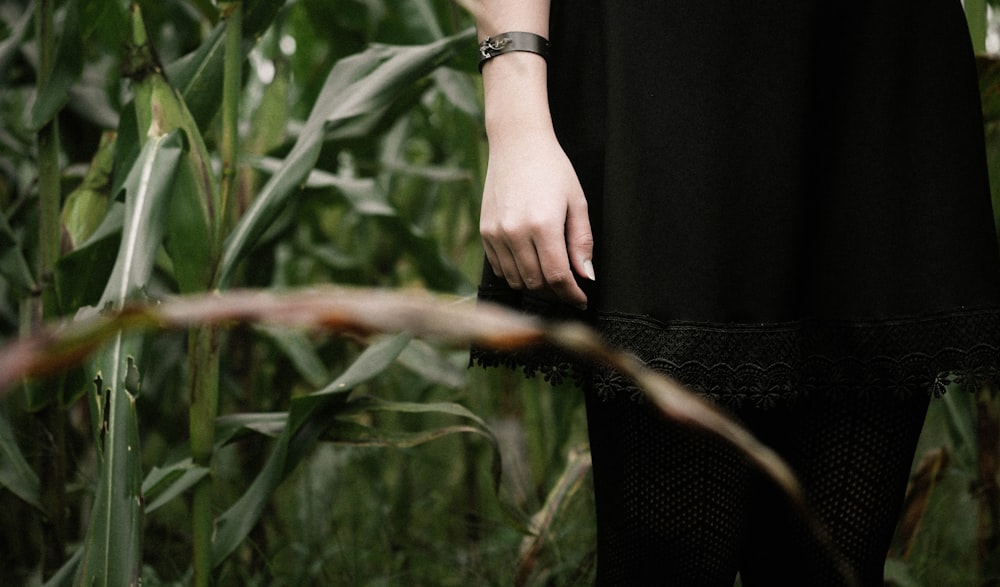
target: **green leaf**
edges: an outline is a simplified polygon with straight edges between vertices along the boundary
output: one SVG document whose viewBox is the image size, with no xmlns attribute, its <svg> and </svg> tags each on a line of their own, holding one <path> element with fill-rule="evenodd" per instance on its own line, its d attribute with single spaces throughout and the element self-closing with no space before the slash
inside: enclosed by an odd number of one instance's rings
<svg viewBox="0 0 1000 587">
<path fill-rule="evenodd" d="M 409 370 L 419 375 L 428 381 L 456 389 L 462 387 L 466 381 L 466 372 L 468 368 L 468 353 L 463 353 L 464 360 L 460 366 L 449 360 L 443 353 L 431 345 L 421 340 L 414 340 L 404 349 L 399 358 L 399 362 Z"/>
<path fill-rule="evenodd" d="M 314 387 L 319 387 L 329 380 L 330 375 L 322 361 L 315 351 L 307 336 L 301 332 L 291 330 L 283 328 L 267 327 L 262 326 L 255 329 L 266 335 L 282 352 L 292 363 L 308 384 Z"/>
<path fill-rule="evenodd" d="M 22 252 L 20 243 L 2 211 L 0 209 L 0 277 L 7 281 L 16 297 L 26 297 L 35 287 L 34 277 Z"/>
<path fill-rule="evenodd" d="M 270 435 L 280 434 L 277 444 L 261 472 L 244 495 L 217 520 L 216 540 L 213 546 L 213 565 L 219 565 L 250 532 L 262 513 L 268 499 L 298 462 L 307 455 L 317 441 L 324 439 L 351 446 L 388 447 L 406 448 L 420 445 L 445 436 L 461 433 L 478 435 L 488 440 L 493 452 L 493 487 L 499 496 L 502 469 L 498 442 L 485 422 L 477 415 L 459 404 L 445 402 L 435 403 L 392 402 L 366 397 L 344 403 L 342 395 L 380 373 L 402 352 L 409 339 L 402 335 L 384 339 L 371 347 L 337 380 L 314 394 L 294 400 L 289 414 L 246 414 L 221 418 L 217 438 L 228 440 L 248 431 Z M 452 425 L 412 432 L 375 429 L 346 418 L 374 412 L 384 412 L 445 415 L 470 420 L 473 425 Z M 527 519 L 513 504 L 504 503 L 504 509 L 516 525 L 524 527 Z M 328 431 L 331 417 L 337 423 Z"/>
<path fill-rule="evenodd" d="M 165 201 L 171 192 L 174 176 L 182 154 L 180 135 L 175 132 L 170 134 L 150 139 L 144 147 L 126 182 L 126 196 L 124 226 L 117 257 L 111 276 L 96 309 L 83 310 L 82 315 L 92 314 L 109 306 L 117 308 L 127 299 L 142 291 L 146 287 L 153 268 L 156 252 L 162 242 L 163 230 L 163 212 Z"/>
<path fill-rule="evenodd" d="M 100 225 L 109 206 L 107 194 L 84 186 L 80 186 L 68 195 L 63 207 L 61 217 L 64 244 L 71 250 L 83 243 Z"/>
<path fill-rule="evenodd" d="M 214 198 L 219 186 L 212 177 L 210 187 L 197 179 L 198 167 L 189 157 L 180 163 L 168 207 L 166 222 L 166 239 L 164 244 L 172 262 L 174 277 L 181 293 L 193 293 L 210 289 L 217 257 L 210 217 L 205 207 L 207 199 Z"/>
<path fill-rule="evenodd" d="M 291 195 L 308 176 L 318 159 L 324 140 L 357 136 L 366 130 L 372 114 L 379 114 L 413 83 L 430 73 L 450 55 L 455 47 L 467 42 L 473 33 L 467 32 L 426 45 L 409 47 L 375 46 L 359 54 L 340 60 L 330 72 L 312 111 L 294 145 L 281 166 L 261 190 L 255 201 L 225 242 L 218 283 L 224 287 L 228 283 L 237 264 L 244 259 L 278 215 Z"/>
<path fill-rule="evenodd" d="M 224 20 L 218 24 L 196 51 L 167 66 L 166 75 L 181 94 L 199 128 L 206 129 L 216 114 L 221 103 L 222 89 L 221 82 L 224 64 L 224 45 L 226 24 Z M 284 0 L 253 0 L 245 2 L 243 24 L 244 51 L 248 52 L 260 34 L 270 26 L 284 4 Z"/>
<path fill-rule="evenodd" d="M 335 380 L 322 389 L 309 396 L 305 396 L 303 399 L 327 395 L 344 393 L 351 390 L 357 386 L 370 380 L 382 372 L 391 365 L 411 340 L 411 335 L 403 334 L 384 337 L 370 346 Z"/>
<path fill-rule="evenodd" d="M 528 517 L 515 503 L 501 492 L 502 464 L 499 441 L 485 421 L 462 405 L 449 402 L 434 402 L 422 403 L 389 401 L 367 396 L 353 400 L 336 415 L 337 424 L 331 428 L 327 438 L 339 444 L 355 446 L 372 446 L 406 448 L 425 443 L 454 433 L 471 433 L 481 436 L 489 442 L 492 451 L 491 470 L 493 490 L 510 523 L 522 531 L 528 531 Z M 456 417 L 471 421 L 474 425 L 447 426 L 416 431 L 396 431 L 374 428 L 345 418 L 369 414 L 375 412 L 390 412 L 400 414 L 435 414 Z"/>
<path fill-rule="evenodd" d="M 898 587 L 921 587 L 924 583 L 918 580 L 913 576 L 913 572 L 904 560 L 892 558 L 888 558 L 885 563 L 885 569 L 884 569 L 886 584 Z"/>
<path fill-rule="evenodd" d="M 947 415 L 946 423 L 952 440 L 952 445 L 955 449 L 955 460 L 968 469 L 974 469 L 976 461 L 976 408 L 974 394 L 962 391 L 956 387 L 941 398 Z"/>
<path fill-rule="evenodd" d="M 201 16 L 213 24 L 215 24 L 219 17 L 219 11 L 212 0 L 189 0 L 190 4 L 197 9 Z"/>
<path fill-rule="evenodd" d="M 353 422 L 346 422 L 338 421 L 336 427 L 330 431 L 333 433 L 323 438 L 339 445 L 363 448 L 412 448 L 442 438 L 456 434 L 474 434 L 490 438 L 484 431 L 474 426 L 464 425 L 456 425 L 425 429 L 417 431 L 387 431 Z"/>
<path fill-rule="evenodd" d="M 366 135 L 375 123 L 378 116 L 415 83 L 423 77 L 430 74 L 450 56 L 456 47 L 466 44 L 471 37 L 471 30 L 458 35 L 420 46 L 399 46 L 375 45 L 360 55 L 348 58 L 343 61 L 358 60 L 344 69 L 338 82 L 343 84 L 343 90 L 332 95 L 333 104 L 325 119 L 325 135 L 327 139 L 356 137 Z"/>
<path fill-rule="evenodd" d="M 249 46 L 257 40 L 273 23 L 285 4 L 285 0 L 243 0 L 243 34 L 245 46 L 245 51 L 249 51 Z"/>
<path fill-rule="evenodd" d="M 377 218 L 385 227 L 388 233 L 394 235 L 402 241 L 402 247 L 414 261 L 428 285 L 432 289 L 444 291 L 459 291 L 469 289 L 470 285 L 466 276 L 441 254 L 439 242 L 435 235 L 424 232 L 420 228 L 400 217 L 396 209 L 392 207 L 379 183 L 371 178 L 344 177 L 321 170 L 314 169 L 309 172 L 304 185 L 308 188 L 332 188 L 342 195 L 354 211 L 361 215 Z M 255 162 L 256 167 L 265 172 L 274 173 L 280 169 L 280 162 L 272 158 L 262 158 Z"/>
<path fill-rule="evenodd" d="M 266 413 L 245 413 L 225 415 L 217 418 L 215 435 L 216 449 L 249 434 L 259 434 L 275 438 L 280 437 L 284 431 L 288 420 L 288 412 L 270 412 Z"/>
<path fill-rule="evenodd" d="M 164 468 L 154 467 L 146 477 L 142 484 L 142 492 L 145 502 L 145 513 L 149 514 L 180 495 L 210 473 L 210 469 L 194 465 L 190 459 L 185 460 L 168 466 Z"/>
<path fill-rule="evenodd" d="M 77 582 L 87 585 L 123 585 L 136 584 L 141 566 L 141 527 L 142 521 L 141 464 L 133 393 L 137 393 L 139 381 L 138 368 L 133 359 L 142 347 L 137 334 L 126 335 L 119 332 L 95 359 L 97 379 L 91 402 L 99 444 L 100 470 L 82 564 L 78 571 Z M 117 308 L 146 287 L 151 274 L 156 252 L 162 241 L 162 212 L 165 200 L 170 194 L 176 169 L 182 155 L 180 133 L 175 133 L 153 137 L 145 144 L 126 181 L 125 218 L 116 263 L 98 306 L 81 312 L 81 316 L 95 313 L 108 306 Z"/>
<path fill-rule="evenodd" d="M 69 91 L 79 78 L 83 69 L 83 42 L 79 25 L 80 21 L 79 2 L 68 2 L 65 15 L 62 20 L 64 28 L 59 37 L 59 43 L 49 71 L 45 77 L 45 83 L 39 88 L 31 113 L 31 127 L 37 130 L 52 120 L 69 99 Z"/>
<path fill-rule="evenodd" d="M 469 431 L 467 425 L 460 430 L 450 427 L 451 431 L 442 433 L 440 428 L 431 436 L 435 438 L 458 431 L 482 433 L 495 445 L 495 438 L 484 421 L 478 416 L 460 404 L 450 403 L 430 403 L 390 402 L 367 396 L 350 401 L 339 408 L 335 417 L 337 424 L 323 436 L 324 440 L 359 446 L 383 446 L 410 447 L 434 439 L 427 436 L 425 440 L 420 440 L 424 431 L 413 433 L 398 433 L 362 425 L 345 418 L 377 412 L 416 413 L 432 413 L 469 419 L 479 426 Z M 218 419 L 217 438 L 220 446 L 246 434 L 257 434 L 278 438 L 286 431 L 289 413 L 248 413 L 223 416 Z"/>
<path fill-rule="evenodd" d="M 25 459 L 18 445 L 9 421 L 5 413 L 0 412 L 0 458 L 0 487 L 4 487 L 25 502 L 41 510 L 40 493 L 40 483 L 37 475 Z"/>
<path fill-rule="evenodd" d="M 118 47 L 125 40 L 128 30 L 127 3 L 103 0 L 82 0 L 82 24 L 84 28 L 82 34 L 83 39 L 91 39 L 97 32 L 97 36 L 107 45 Z"/>
<path fill-rule="evenodd" d="M 441 291 L 462 291 L 469 292 L 471 285 L 467 277 L 447 259 L 442 254 L 438 240 L 435 235 L 422 231 L 417 227 L 399 217 L 380 219 L 391 233 L 396 235 L 401 239 L 403 247 L 419 269 L 420 274 L 429 288 Z"/>
<path fill-rule="evenodd" d="M 166 227 L 167 249 L 170 254 L 175 278 L 182 293 L 204 291 L 210 287 L 217 247 L 215 232 L 220 216 L 221 203 L 218 183 L 215 177 L 205 143 L 198 126 L 180 93 L 171 85 L 160 71 L 155 56 L 149 46 L 144 23 L 139 8 L 133 6 L 133 28 L 129 59 L 132 72 L 139 137 L 156 136 L 177 130 L 185 134 L 187 148 L 186 156 L 180 166 L 169 202 Z"/>
<path fill-rule="evenodd" d="M 987 32 L 987 0 L 964 0 L 965 13 L 970 34 L 976 52 L 981 53 L 985 51 L 985 47 Z"/>
<path fill-rule="evenodd" d="M 414 414 L 426 414 L 431 413 L 452 416 L 470 420 L 485 430 L 490 430 L 485 421 L 480 417 L 462 405 L 450 402 L 430 402 L 426 403 L 389 401 L 369 396 L 352 400 L 350 409 L 341 412 L 346 415 L 371 412 L 388 412 Z"/>
<path fill-rule="evenodd" d="M 83 547 L 76 549 L 72 557 L 64 563 L 62 567 L 44 584 L 44 587 L 69 587 L 72 585 L 84 553 Z"/>
<path fill-rule="evenodd" d="M 6 79 L 4 73 L 11 59 L 21 51 L 23 41 L 30 29 L 32 18 L 36 12 L 33 0 L 27 6 L 23 11 L 17 21 L 9 25 L 8 36 L 2 41 L 0 41 L 0 79 Z"/>
<path fill-rule="evenodd" d="M 976 59 L 979 89 L 984 122 L 987 127 L 1000 120 L 1000 59 L 994 56 L 986 55 L 978 55 Z"/>
<path fill-rule="evenodd" d="M 343 196 L 355 212 L 367 216 L 396 216 L 397 212 L 389 203 L 387 198 L 374 179 L 338 175 L 319 169 L 312 169 L 304 181 L 304 187 L 312 189 L 327 188 L 332 188 Z M 265 173 L 272 175 L 279 171 L 282 165 L 282 161 L 271 157 L 263 157 L 252 162 L 255 168 Z"/>
<path fill-rule="evenodd" d="M 309 452 L 330 424 L 329 412 L 346 402 L 346 393 L 382 372 L 393 362 L 409 341 L 409 335 L 386 337 L 366 349 L 344 373 L 325 388 L 313 394 L 293 400 L 285 428 L 263 468 L 246 492 L 224 513 L 216 520 L 216 530 L 212 556 L 213 566 L 217 566 L 231 554 L 255 526 L 271 496 L 284 479 Z"/>
<path fill-rule="evenodd" d="M 114 156 L 114 163 L 111 194 L 119 194 L 123 188 L 128 173 L 134 165 L 140 153 L 142 142 L 139 135 L 135 102 L 133 100 L 123 106 L 119 117 L 116 135 L 116 144 Z"/>
<path fill-rule="evenodd" d="M 68 239 L 69 250 L 74 250 L 86 241 L 96 230 L 101 225 L 109 205 L 110 178 L 114 161 L 113 157 L 115 146 L 114 133 L 107 132 L 102 135 L 99 147 L 81 184 L 66 197 L 61 214 L 64 244 Z"/>
<path fill-rule="evenodd" d="M 130 372 L 134 366 L 130 361 L 126 367 L 111 370 L 110 386 L 102 392 L 108 396 L 103 448 L 100 452 L 100 474 L 94 496 L 94 505 L 90 515 L 90 523 L 84 544 L 84 556 L 75 583 L 90 586 L 101 585 L 114 587 L 126 585 L 138 585 L 141 562 L 141 531 L 143 515 L 141 484 L 141 459 L 134 397 L 124 388 L 129 385 Z M 120 357 L 126 344 L 120 335 L 111 346 L 109 357 Z"/>
<path fill-rule="evenodd" d="M 438 69 L 434 74 L 435 88 L 442 92 L 458 109 L 478 120 L 482 117 L 482 106 L 477 89 L 469 76 L 448 67 Z"/>
<path fill-rule="evenodd" d="M 66 312 L 89 305 L 96 305 L 102 294 L 114 267 L 125 217 L 125 207 L 122 203 L 113 202 L 101 223 L 88 239 L 75 250 L 61 257 L 57 264 L 55 275 L 56 289 L 61 309 Z"/>
</svg>

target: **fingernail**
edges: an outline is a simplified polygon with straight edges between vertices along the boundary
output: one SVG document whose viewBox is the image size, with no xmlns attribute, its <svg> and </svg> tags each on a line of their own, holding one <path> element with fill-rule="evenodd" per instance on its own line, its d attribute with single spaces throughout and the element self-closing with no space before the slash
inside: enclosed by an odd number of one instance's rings
<svg viewBox="0 0 1000 587">
<path fill-rule="evenodd" d="M 596 281 L 596 277 L 592 262 L 590 259 L 584 261 L 583 265 L 586 276 L 592 281 Z"/>
</svg>

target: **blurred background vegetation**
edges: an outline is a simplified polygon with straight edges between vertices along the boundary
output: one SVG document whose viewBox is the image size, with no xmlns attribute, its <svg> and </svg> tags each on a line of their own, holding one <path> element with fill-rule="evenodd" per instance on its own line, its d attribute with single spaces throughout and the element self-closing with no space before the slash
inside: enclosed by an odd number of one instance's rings
<svg viewBox="0 0 1000 587">
<path fill-rule="evenodd" d="M 156 300 L 177 293 L 248 288 L 282 290 L 324 283 L 429 290 L 463 299 L 474 296 L 482 255 L 476 225 L 486 156 L 471 18 L 452 0 L 142 1 L 140 15 L 158 59 L 141 50 L 127 2 L 116 0 L 0 0 L 0 340 L 31 334 L 43 322 L 138 298 Z M 582 400 L 572 388 L 501 371 L 466 371 L 467 353 L 409 340 L 310 335 L 276 328 L 241 326 L 227 331 L 201 330 L 122 340 L 141 370 L 141 388 L 129 380 L 124 353 L 6 393 L 0 403 L 0 584 L 125 584 L 138 573 L 147 585 L 585 585 L 593 582 L 594 536 Z M 1000 582 L 996 478 L 997 406 L 995 389 L 976 395 L 950 393 L 934 403 L 918 454 L 907 514 L 886 570 L 896 585 L 974 585 Z M 1000 167 L 996 71 L 991 58 L 980 58 L 991 166 Z M 394 401 L 396 409 L 373 409 L 341 397 L 297 422 L 287 413 L 342 383 L 357 396 Z M 967 2 L 972 30 L 983 52 L 988 32 L 985 2 Z M 514 511 L 551 515 L 551 524 L 534 539 L 526 536 Z M 102 497 L 136 496 L 141 482 L 145 506 L 101 508 Z M 126 264 L 118 244 L 131 238 L 147 263 Z M 163 204 L 142 217 L 137 194 Z M 203 411 L 200 387 L 207 381 L 216 394 Z M 499 492 L 492 472 L 495 458 L 503 459 Z M 119 452 L 110 439 L 135 435 Z M 209 435 L 200 450 L 192 435 Z M 128 454 L 123 469 L 111 462 Z M 94 387 L 97 372 L 109 379 Z"/>
</svg>

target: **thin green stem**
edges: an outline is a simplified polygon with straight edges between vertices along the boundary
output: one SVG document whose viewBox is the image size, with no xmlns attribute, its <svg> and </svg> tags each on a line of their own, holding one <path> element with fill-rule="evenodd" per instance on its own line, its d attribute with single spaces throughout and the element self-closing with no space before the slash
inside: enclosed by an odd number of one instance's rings
<svg viewBox="0 0 1000 587">
<path fill-rule="evenodd" d="M 223 169 L 218 201 L 210 203 L 215 211 L 213 253 L 219 256 L 227 229 L 234 214 L 230 211 L 238 176 L 239 139 L 238 126 L 242 81 L 243 52 L 242 47 L 242 1 L 220 2 L 220 11 L 226 22 L 226 30 L 223 83 L 222 132 L 220 147 Z M 191 455 L 195 464 L 210 468 L 213 455 L 215 422 L 218 412 L 220 345 L 220 331 L 214 326 L 203 326 L 192 331 L 189 336 L 189 356 L 192 396 L 189 417 Z M 214 522 L 212 502 L 213 487 L 210 475 L 195 486 L 192 502 L 194 586 L 206 587 L 212 584 L 212 541 Z"/>
<path fill-rule="evenodd" d="M 229 210 L 237 200 L 234 196 L 238 180 L 238 163 L 240 146 L 238 129 L 239 109 L 242 90 L 242 69 L 243 63 L 242 40 L 242 2 L 238 1 L 220 2 L 220 8 L 227 24 L 226 32 L 222 114 L 222 134 L 220 146 L 222 162 L 221 200 L 218 207 L 219 215 L 216 226 L 216 234 L 219 246 L 226 228 L 234 217 L 234 211 Z"/>
<path fill-rule="evenodd" d="M 190 386 L 192 394 L 189 418 L 191 455 L 194 464 L 210 468 L 213 452 L 215 421 L 218 409 L 219 369 L 220 360 L 219 331 L 216 326 L 203 326 L 192 331 L 189 336 Z M 210 476 L 202 480 L 194 489 L 193 506 L 193 536 L 194 584 L 198 587 L 211 585 L 213 520 L 212 503 L 212 482 Z"/>
</svg>

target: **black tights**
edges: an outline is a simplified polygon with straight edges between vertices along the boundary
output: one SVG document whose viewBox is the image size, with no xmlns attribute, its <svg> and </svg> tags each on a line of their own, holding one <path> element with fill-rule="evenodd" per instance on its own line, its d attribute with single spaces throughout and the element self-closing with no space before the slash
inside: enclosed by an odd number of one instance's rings
<svg viewBox="0 0 1000 587">
<path fill-rule="evenodd" d="M 774 486 L 725 443 L 712 436 L 669 423 L 645 404 L 622 400 L 604 402 L 587 395 L 597 508 L 599 585 L 732 586 L 738 571 L 745 586 L 770 585 L 845 586 L 843 568 L 848 567 L 862 586 L 882 586 L 884 561 L 896 524 L 928 402 L 926 398 L 839 402 L 799 402 L 794 408 L 738 409 L 734 415 L 791 465 L 803 487 L 810 506 L 828 534 L 827 542 L 815 541 L 802 520 Z"/>
</svg>

